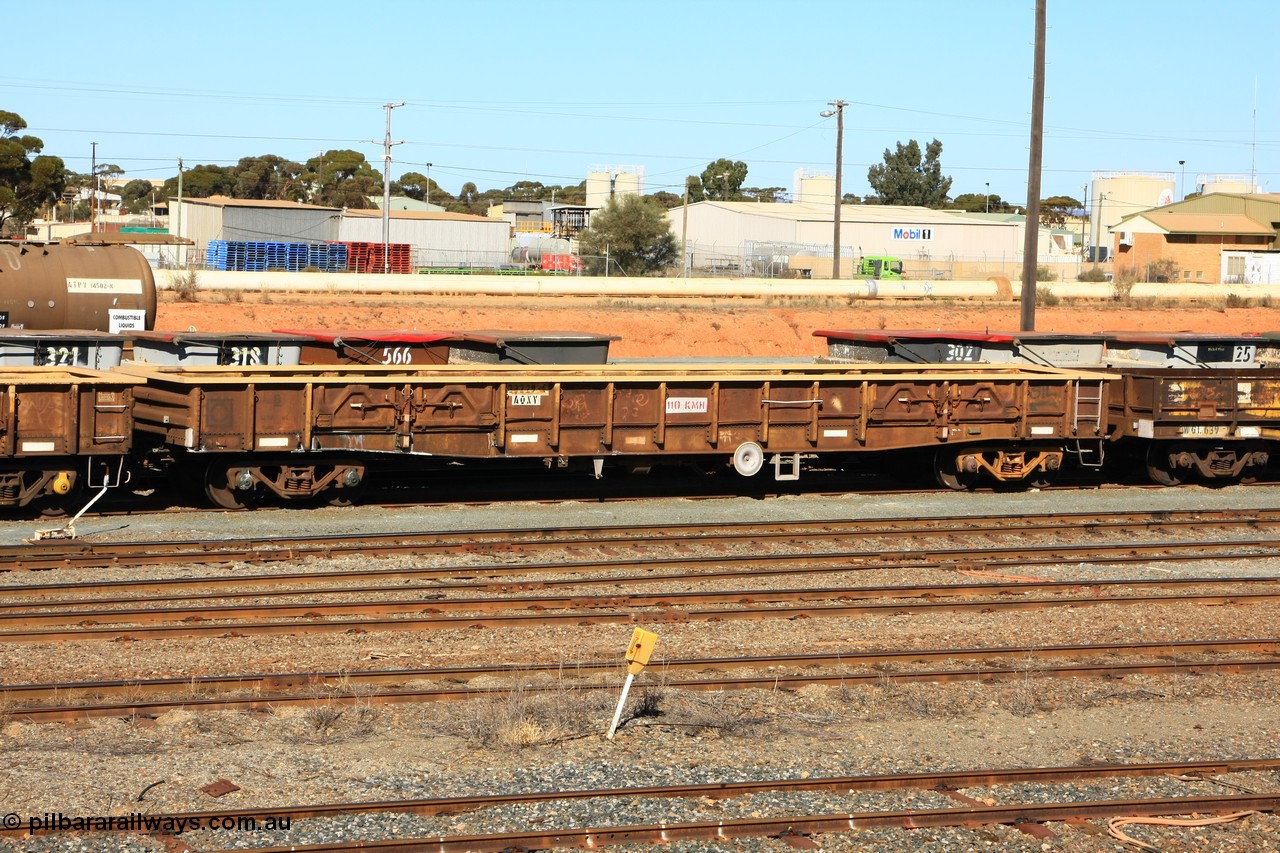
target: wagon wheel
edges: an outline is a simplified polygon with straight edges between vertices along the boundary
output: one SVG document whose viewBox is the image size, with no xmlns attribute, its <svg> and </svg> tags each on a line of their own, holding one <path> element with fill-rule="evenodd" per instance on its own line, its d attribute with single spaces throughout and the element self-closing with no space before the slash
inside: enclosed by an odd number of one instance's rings
<svg viewBox="0 0 1280 853">
<path fill-rule="evenodd" d="M 1165 486 L 1175 486 L 1182 483 L 1182 477 L 1170 463 L 1168 450 L 1157 444 L 1152 444 L 1148 451 L 1146 461 L 1147 472 L 1150 479 L 1157 484 Z"/>
<path fill-rule="evenodd" d="M 228 480 L 228 469 L 226 463 L 211 463 L 206 470 L 204 481 L 205 485 L 205 494 L 214 505 L 227 510 L 240 510 L 248 508 L 251 502 L 252 490 L 235 490 Z"/>
<path fill-rule="evenodd" d="M 939 484 L 947 488 L 958 491 L 969 491 L 974 488 L 978 479 L 978 473 L 964 472 L 957 470 L 955 452 L 942 448 L 936 452 L 934 461 L 935 475 Z"/>
<path fill-rule="evenodd" d="M 367 489 L 367 476 L 362 478 L 359 484 L 353 487 L 350 486 L 332 490 L 326 498 L 327 505 L 335 507 L 344 507 L 358 504 L 362 499 Z"/>
<path fill-rule="evenodd" d="M 1056 482 L 1056 472 L 1038 471 L 1023 481 L 1026 488 L 1033 489 L 1045 489 L 1050 487 Z"/>
<path fill-rule="evenodd" d="M 77 476 L 73 481 L 69 491 L 65 495 L 50 494 L 39 497 L 32 501 L 32 507 L 38 511 L 42 518 L 60 518 L 65 517 L 75 511 L 83 501 L 85 490 L 82 478 Z"/>
</svg>

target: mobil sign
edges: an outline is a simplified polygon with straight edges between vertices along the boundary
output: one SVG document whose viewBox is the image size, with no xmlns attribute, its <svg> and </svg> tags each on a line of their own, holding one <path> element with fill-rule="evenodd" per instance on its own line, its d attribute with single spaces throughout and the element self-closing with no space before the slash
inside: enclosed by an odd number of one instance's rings
<svg viewBox="0 0 1280 853">
<path fill-rule="evenodd" d="M 911 241 L 915 242 L 932 240 L 932 229 L 925 227 L 895 226 L 892 230 L 892 239 L 896 241 Z"/>
</svg>

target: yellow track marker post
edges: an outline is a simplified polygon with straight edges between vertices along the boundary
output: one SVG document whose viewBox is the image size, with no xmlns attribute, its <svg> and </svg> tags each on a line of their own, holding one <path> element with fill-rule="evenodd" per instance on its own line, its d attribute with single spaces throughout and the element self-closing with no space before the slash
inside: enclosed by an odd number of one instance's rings
<svg viewBox="0 0 1280 853">
<path fill-rule="evenodd" d="M 606 737 L 612 740 L 619 724 L 623 709 L 635 676 L 641 673 L 647 664 L 656 645 L 657 635 L 640 628 L 635 628 L 626 653 L 628 672 L 617 707 Z"/>
</svg>

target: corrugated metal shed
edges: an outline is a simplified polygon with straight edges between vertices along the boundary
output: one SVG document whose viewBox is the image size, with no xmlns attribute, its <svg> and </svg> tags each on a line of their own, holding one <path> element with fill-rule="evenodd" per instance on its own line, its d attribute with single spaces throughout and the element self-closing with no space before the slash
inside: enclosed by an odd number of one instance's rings
<svg viewBox="0 0 1280 853">
<path fill-rule="evenodd" d="M 1022 251 L 1022 219 L 997 221 L 961 212 L 906 206 L 871 205 L 843 205 L 841 243 L 845 254 L 969 260 L 1019 258 Z M 834 212 L 831 205 L 708 201 L 688 206 L 688 239 L 696 268 L 717 254 L 735 256 L 749 243 L 786 243 L 831 248 Z M 674 208 L 667 213 L 674 234 L 681 235 L 684 223 L 684 208 Z"/>
<path fill-rule="evenodd" d="M 391 210 L 389 218 L 390 243 L 408 243 L 413 249 L 413 265 L 419 267 L 497 266 L 510 262 L 511 226 L 502 220 L 451 212 Z M 346 242 L 362 242 L 381 243 L 383 239 L 383 212 L 375 210 L 348 210 L 342 216 L 337 239 Z"/>
<path fill-rule="evenodd" d="M 323 243 L 338 239 L 338 222 L 341 212 L 338 208 L 316 206 L 284 201 L 237 199 L 221 196 L 205 198 L 182 198 L 181 213 L 177 213 L 177 199 L 171 199 L 171 230 L 181 228 L 179 236 L 190 238 L 194 245 L 192 257 L 203 258 L 209 240 L 257 242 Z"/>
</svg>

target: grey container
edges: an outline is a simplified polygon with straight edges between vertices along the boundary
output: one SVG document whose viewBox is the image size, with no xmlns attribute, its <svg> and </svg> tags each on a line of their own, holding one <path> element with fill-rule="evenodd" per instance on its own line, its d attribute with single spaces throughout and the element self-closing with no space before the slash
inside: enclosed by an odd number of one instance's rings
<svg viewBox="0 0 1280 853">
<path fill-rule="evenodd" d="M 1174 368 L 1246 368 L 1263 366 L 1258 357 L 1260 346 L 1268 342 L 1260 335 L 1226 335 L 1189 333 L 1103 332 L 1106 343 L 1106 361 L 1111 366 L 1135 365 Z"/>
<path fill-rule="evenodd" d="M 957 330 L 947 331 L 905 330 L 856 330 L 852 331 L 816 331 L 813 335 L 827 338 L 828 356 L 834 361 L 848 361 L 880 363 L 960 364 L 1005 364 L 1017 362 L 1017 339 L 1013 334 Z"/>
<path fill-rule="evenodd" d="M 167 366 L 228 366 L 243 367 L 266 366 L 295 366 L 299 364 L 302 345 L 307 339 L 298 335 L 250 332 L 236 333 L 192 332 L 186 333 L 164 332 L 139 332 L 132 335 L 134 361 Z"/>
<path fill-rule="evenodd" d="M 54 368 L 75 367 L 104 370 L 114 368 L 120 364 L 126 338 L 120 335 L 89 330 L 26 330 L 4 329 L 0 331 L 0 366 L 42 366 Z"/>
</svg>

